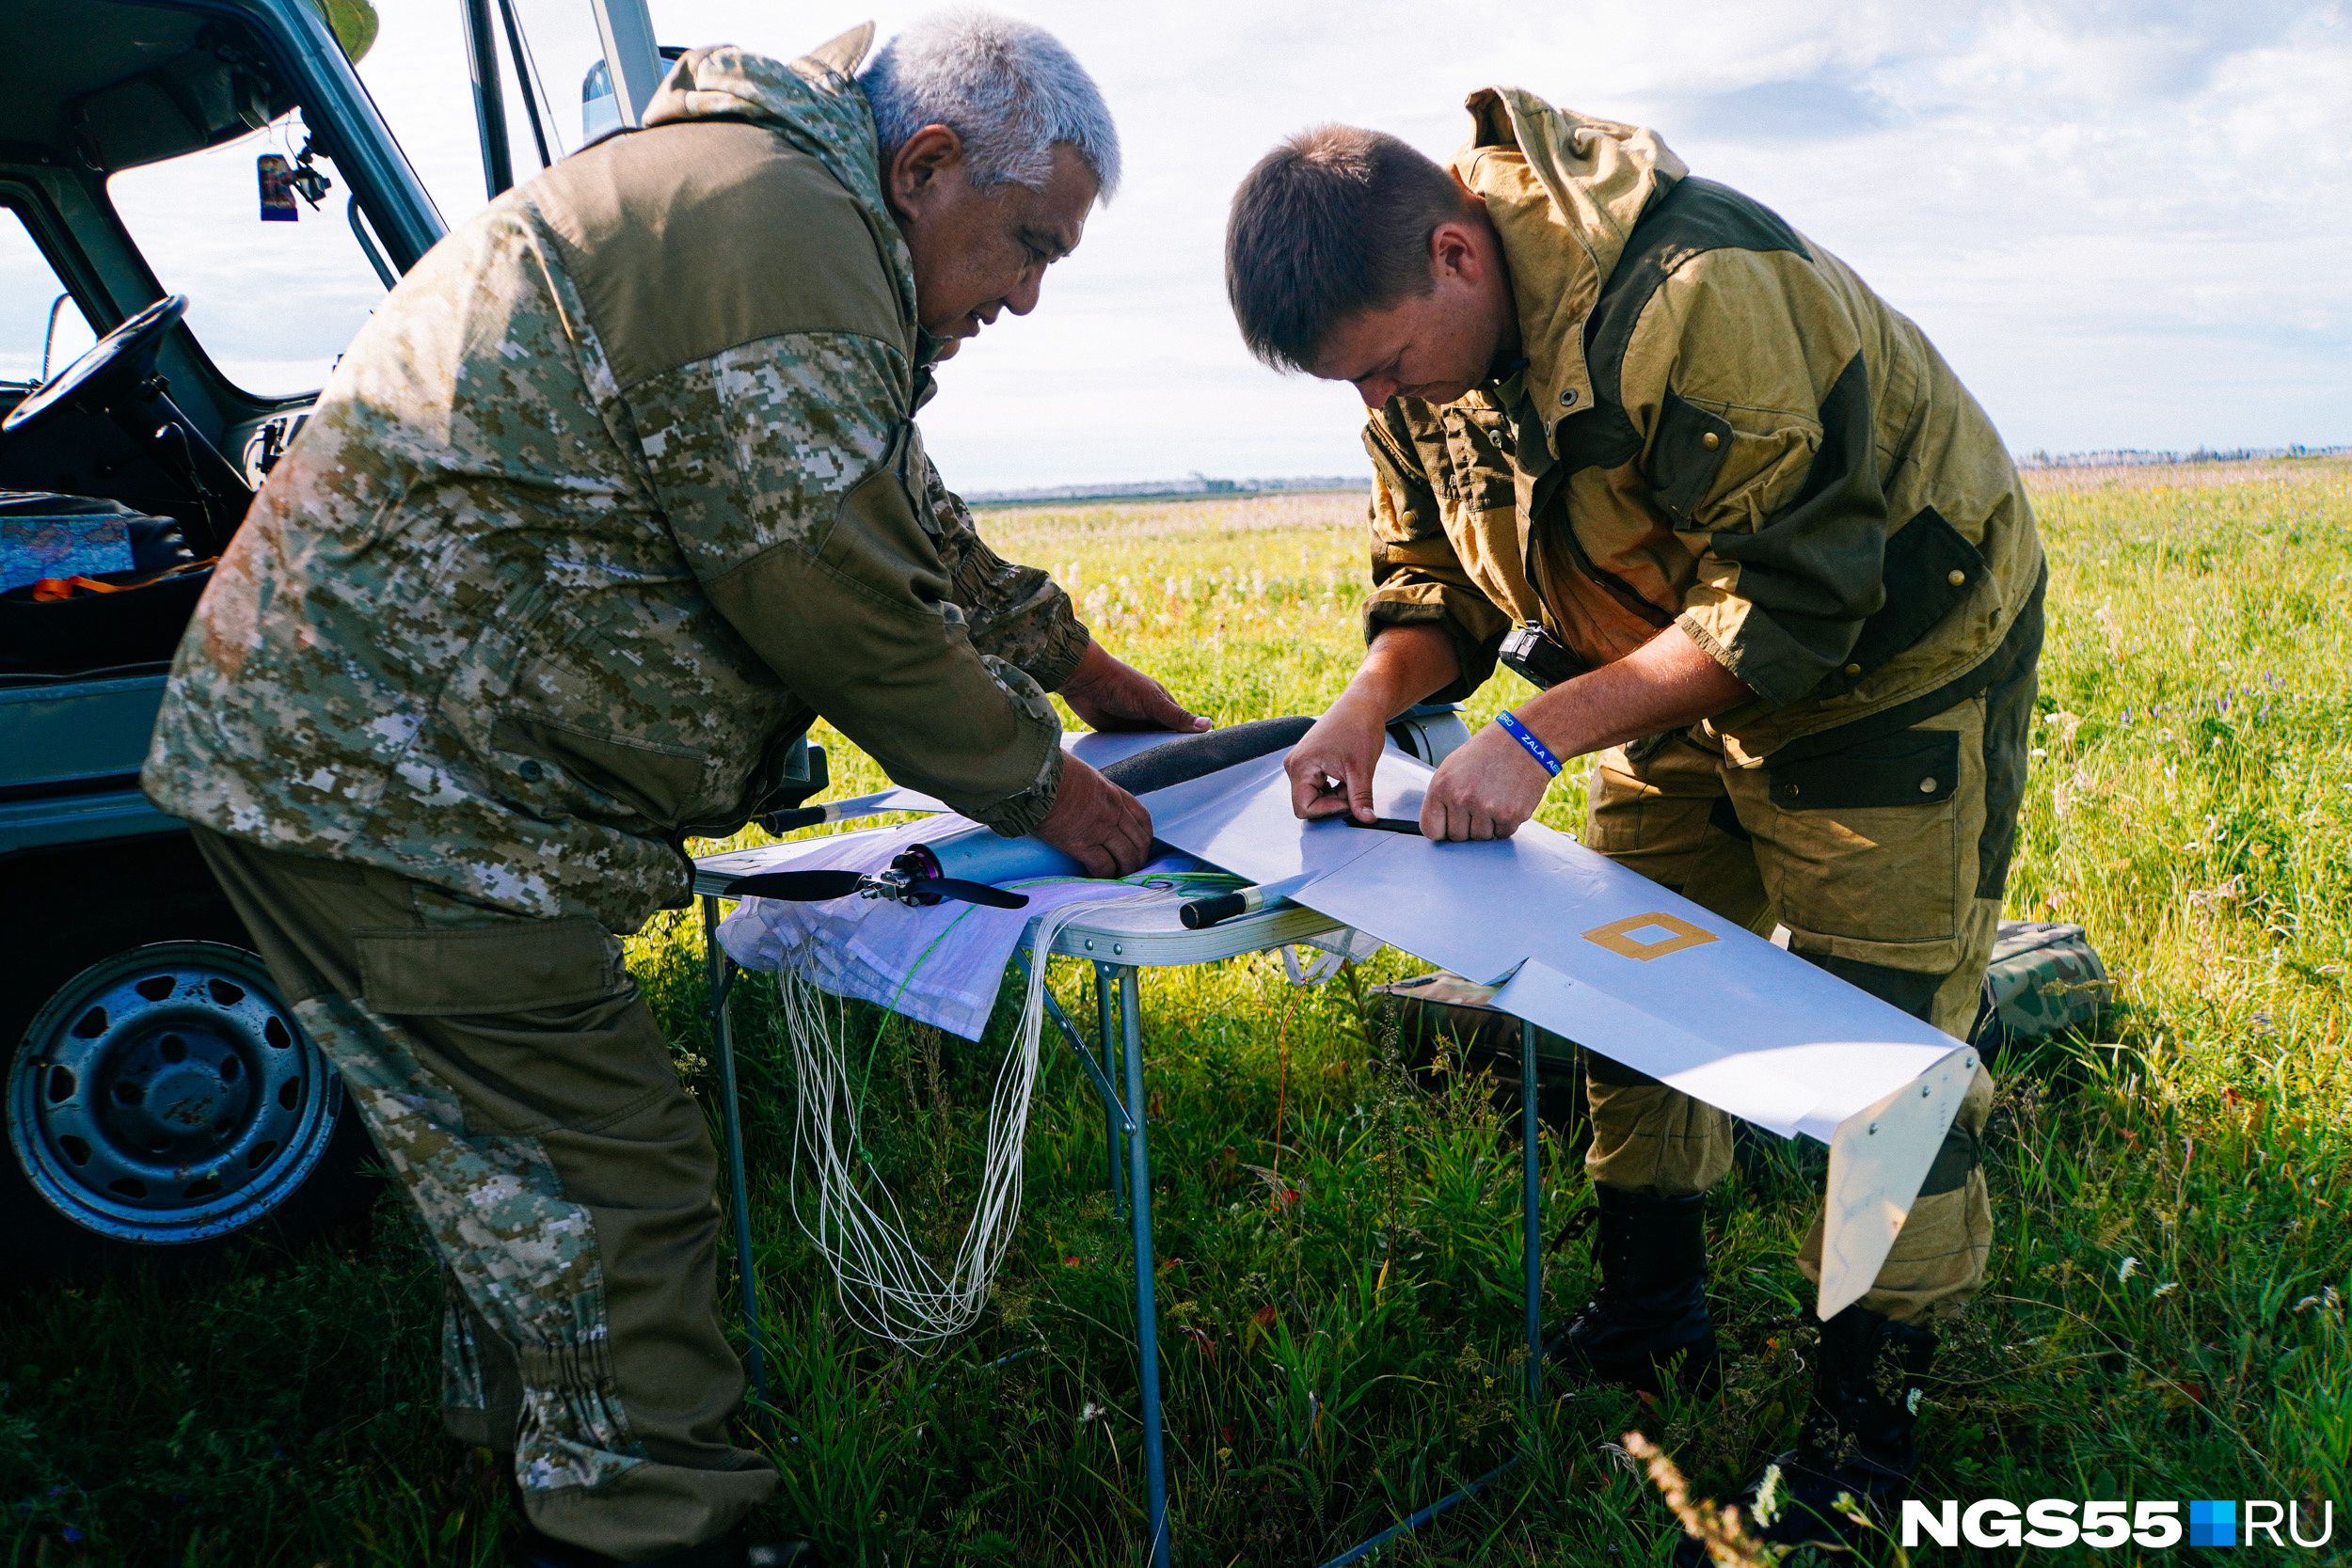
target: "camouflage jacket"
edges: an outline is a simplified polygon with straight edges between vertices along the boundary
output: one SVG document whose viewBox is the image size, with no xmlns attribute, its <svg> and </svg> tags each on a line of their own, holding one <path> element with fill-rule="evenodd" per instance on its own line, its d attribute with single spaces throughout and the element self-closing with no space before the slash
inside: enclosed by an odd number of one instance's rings
<svg viewBox="0 0 2352 1568">
<path fill-rule="evenodd" d="M 1368 635 L 1390 624 L 1434 623 L 1453 636 L 1467 689 L 1482 683 L 1512 622 L 1540 622 L 1590 665 L 1608 663 L 1676 624 L 1760 696 L 1712 722 L 1740 764 L 1846 726 L 1903 727 L 1949 706 L 2038 647 L 2042 557 L 2026 495 L 1997 432 L 1916 326 L 1882 302 L 1841 262 L 1750 198 L 1689 174 L 1653 132 L 1583 118 L 1507 87 L 1472 95 L 1473 135 L 1452 167 L 1486 202 L 1507 259 L 1525 359 L 1503 379 L 1445 405 L 1395 398 L 1367 426 L 1376 477 Z"/>
<path fill-rule="evenodd" d="M 937 345 L 918 329 L 910 260 L 882 197 L 873 119 L 850 73 L 871 33 L 864 28 L 789 66 L 725 47 L 689 54 L 649 106 L 646 130 L 611 137 L 504 196 L 437 245 L 396 288 L 343 356 L 304 433 L 257 499 L 180 649 L 143 782 L 163 809 L 266 847 L 385 867 L 506 910 L 540 917 L 592 916 L 623 932 L 690 895 L 683 837 L 730 832 L 762 806 L 795 739 L 821 714 L 901 781 L 1005 832 L 1025 832 L 1046 813 L 1060 776 L 1059 725 L 1045 696 L 1074 670 L 1089 635 L 1046 575 L 996 559 L 928 462 L 914 423 Z"/>
</svg>

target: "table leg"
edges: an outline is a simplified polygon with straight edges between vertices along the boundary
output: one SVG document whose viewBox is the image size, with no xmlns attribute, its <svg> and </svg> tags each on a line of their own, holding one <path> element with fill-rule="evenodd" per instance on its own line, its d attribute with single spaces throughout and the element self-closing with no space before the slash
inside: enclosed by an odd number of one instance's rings
<svg viewBox="0 0 2352 1568">
<path fill-rule="evenodd" d="M 1116 965 L 1127 1098 L 1134 1131 L 1129 1136 L 1129 1190 L 1134 1239 L 1143 1434 L 1151 1568 L 1168 1568 L 1170 1554 L 1165 1480 L 1159 1359 L 1156 1339 L 1155 1272 L 1151 1227 L 1151 1196 L 1137 969 Z"/>
<path fill-rule="evenodd" d="M 1542 1377 L 1542 1277 L 1543 1264 L 1539 1180 L 1540 1121 L 1537 1084 L 1537 1032 L 1535 1024 L 1522 1021 L 1521 1065 L 1523 1165 L 1522 1169 L 1524 1305 L 1528 1354 L 1527 1386 L 1530 1402 L 1539 1402 Z"/>
<path fill-rule="evenodd" d="M 1100 1098 L 1110 1112 L 1109 1124 L 1114 1134 L 1122 1134 L 1126 1129 L 1125 1112 L 1117 1090 L 1102 1061 L 1098 1060 L 1073 1022 L 1066 1016 L 1049 989 L 1041 991 L 1046 1018 L 1076 1055 Z M 1029 961 L 1025 954 L 1016 950 L 1013 961 L 1020 967 L 1025 986 Z M 1118 1069 L 1118 1058 L 1114 1055 L 1104 1058 L 1112 1070 Z M 1115 1147 L 1113 1156 L 1114 1165 L 1118 1157 Z"/>
<path fill-rule="evenodd" d="M 728 999 L 737 968 L 718 941 L 719 911 L 717 897 L 704 895 L 702 901 L 713 1036 L 722 1079 L 722 1113 L 740 1295 L 748 1349 L 747 1363 L 753 1398 L 764 1406 L 767 1397 L 755 1262 L 753 1250 L 737 1069 L 732 1039 Z"/>
<path fill-rule="evenodd" d="M 1117 1036 L 1118 1005 L 1112 989 L 1117 983 L 1115 967 L 1099 961 L 1094 965 L 1098 1007 L 1099 1045 L 1102 1061 L 1107 1069 L 1117 1062 L 1113 1042 Z M 1125 1196 L 1122 1190 L 1122 1123 L 1117 1108 L 1105 1103 L 1105 1152 L 1108 1170 L 1108 1189 L 1115 1216 L 1125 1212 Z M 1140 1117 L 1130 1112 L 1130 1118 L 1139 1122 Z"/>
</svg>

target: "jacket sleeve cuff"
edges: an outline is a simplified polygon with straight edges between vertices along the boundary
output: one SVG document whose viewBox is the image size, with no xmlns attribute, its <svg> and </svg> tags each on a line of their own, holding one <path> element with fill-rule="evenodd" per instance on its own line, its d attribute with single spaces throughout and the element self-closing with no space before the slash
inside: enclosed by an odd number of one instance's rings
<svg viewBox="0 0 2352 1568">
<path fill-rule="evenodd" d="M 1775 708 L 1802 700 L 1819 684 L 1828 668 L 1820 657 L 1779 626 L 1771 615 L 1743 600 L 1724 599 L 1707 606 L 1688 608 L 1677 618 L 1676 625 L 1724 668 Z"/>
<path fill-rule="evenodd" d="M 1026 788 L 984 808 L 964 810 L 963 814 L 1004 837 L 1023 837 L 1032 832 L 1054 807 L 1066 764 L 1066 754 L 1057 741 L 1049 747 L 1033 782 Z"/>
<path fill-rule="evenodd" d="M 1434 597 L 1392 597 L 1376 592 L 1364 605 L 1364 629 L 1367 645 L 1388 626 L 1432 626 L 1446 633 L 1456 659 L 1458 673 L 1454 681 L 1423 700 L 1433 702 L 1460 702 L 1484 684 L 1493 672 L 1502 632 L 1487 638 L 1470 630 L 1454 611 L 1450 593 Z"/>
<path fill-rule="evenodd" d="M 1021 667 L 1047 692 L 1059 691 L 1073 676 L 1092 640 L 1089 628 L 1076 617 L 1065 590 L 1043 652 Z"/>
</svg>

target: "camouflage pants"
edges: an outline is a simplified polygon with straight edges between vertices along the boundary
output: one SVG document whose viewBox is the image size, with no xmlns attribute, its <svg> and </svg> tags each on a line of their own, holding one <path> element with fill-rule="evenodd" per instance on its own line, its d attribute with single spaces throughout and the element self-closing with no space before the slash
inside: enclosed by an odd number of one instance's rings
<svg viewBox="0 0 2352 1568">
<path fill-rule="evenodd" d="M 1964 1037 L 1972 1024 L 1997 921 L 2025 774 L 2025 738 L 2036 685 L 2030 662 L 2019 674 L 1901 733 L 1784 767 L 1733 768 L 1701 728 L 1599 754 L 1590 783 L 1589 847 L 1760 934 L 1786 925 L 1791 951 L 1948 1033 Z M 1994 1096 L 1991 1076 L 1981 1067 L 1864 1307 L 1907 1323 L 1956 1311 L 1980 1285 L 1991 1244 L 1991 1212 L 1977 1150 Z M 1586 1166 L 1595 1182 L 1672 1197 L 1708 1190 L 1730 1169 L 1733 1127 L 1727 1115 L 1616 1064 L 1594 1060 L 1587 1075 L 1594 1137 Z M 1818 1214 L 1796 1262 L 1817 1283 L 1822 1227 Z"/>
<path fill-rule="evenodd" d="M 548 1535 L 625 1560 L 655 1558 L 723 1533 L 773 1493 L 777 1477 L 765 1460 L 726 1441 L 743 1382 L 719 1317 L 715 1267 L 715 1160 L 700 1110 L 680 1085 L 661 1035 L 622 963 L 619 942 L 591 921 L 535 921 L 487 909 L 387 872 L 265 850 L 199 829 L 197 841 L 303 1024 L 338 1068 L 383 1157 L 414 1204 L 444 1271 L 444 1419 L 453 1436 L 509 1454 L 530 1520 Z"/>
</svg>

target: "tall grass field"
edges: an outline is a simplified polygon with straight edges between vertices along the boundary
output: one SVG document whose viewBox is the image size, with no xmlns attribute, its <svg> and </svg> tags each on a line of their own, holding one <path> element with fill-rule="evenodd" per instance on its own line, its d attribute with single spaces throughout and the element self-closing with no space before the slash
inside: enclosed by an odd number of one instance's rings
<svg viewBox="0 0 2352 1568">
<path fill-rule="evenodd" d="M 2318 1550 L 2240 1548 L 2251 1560 L 2352 1562 L 2351 1070 L 2344 1043 L 2352 935 L 2352 463 L 2312 461 L 2040 472 L 2032 482 L 2053 573 L 2031 780 L 2009 914 L 2084 924 L 2118 981 L 2118 1003 L 2090 1032 L 2008 1050 L 1986 1157 L 1999 1233 L 1985 1291 L 1946 1340 L 1923 1416 L 1925 1498 L 2298 1500 L 2306 1534 L 2332 1502 L 2334 1541 Z M 1269 955 L 1143 979 L 1169 1485 L 1179 1563 L 1198 1568 L 1315 1564 L 1510 1458 L 1521 1461 L 1469 1504 L 1382 1552 L 1393 1564 L 1665 1563 L 1677 1526 L 1617 1445 L 1637 1430 L 1673 1455 L 1696 1494 L 1724 1498 L 1795 1433 L 1818 1331 L 1790 1256 L 1818 1199 L 1820 1161 L 1761 1134 L 1708 1203 L 1714 1295 L 1730 1376 L 1713 1401 L 1646 1405 L 1610 1391 L 1522 1396 L 1517 1131 L 1472 1071 L 1415 1072 L 1366 1007 L 1368 988 L 1426 967 L 1388 951 L 1313 989 L 1295 988 Z M 0 1306 L 0 1558 L 9 1564 L 498 1564 L 513 1528 L 497 1469 L 438 1429 L 438 1285 L 412 1225 L 388 1193 L 368 1228 L 199 1276 L 164 1271 L 20 1288 Z M 770 1340 L 770 1404 L 744 1427 L 784 1476 L 763 1530 L 814 1536 L 830 1565 L 1138 1563 L 1143 1543 L 1136 1348 L 1127 1230 L 1105 1194 L 1102 1112 L 1072 1058 L 1050 1042 L 1029 1135 L 1019 1242 L 977 1327 L 920 1358 L 860 1333 L 789 1211 L 792 1087 L 771 979 L 750 974 L 733 993 L 746 1098 L 755 1259 Z M 1319 711 L 1355 665 L 1364 548 L 1359 494 L 987 513 L 981 526 L 1007 556 L 1051 566 L 1104 641 L 1221 722 Z M 979 1171 L 984 1116 L 1013 1008 L 977 1044 L 853 1010 L 848 1053 L 866 1085 L 868 1154 L 939 1258 L 953 1255 Z M 698 918 L 681 911 L 633 939 L 630 958 L 716 1128 L 717 1093 Z M 1571 1127 L 1543 1145 L 1546 1234 L 1588 1199 Z M 1573 1243 L 1550 1258 L 1545 1314 L 1563 1323 L 1593 1289 L 1592 1263 Z M 835 794 L 879 786 L 879 771 L 833 735 Z M 1090 974 L 1071 963 L 1051 981 L 1073 1015 L 1091 1018 Z M 1572 767 L 1542 819 L 1576 832 L 1584 801 Z M 1915 1547 L 1912 1561 L 2017 1561 L 2019 1550 Z M 1502 674 L 1472 702 L 1474 723 L 1526 691 Z M 2133 1549 L 2036 1556 L 2135 1560 Z"/>
</svg>

